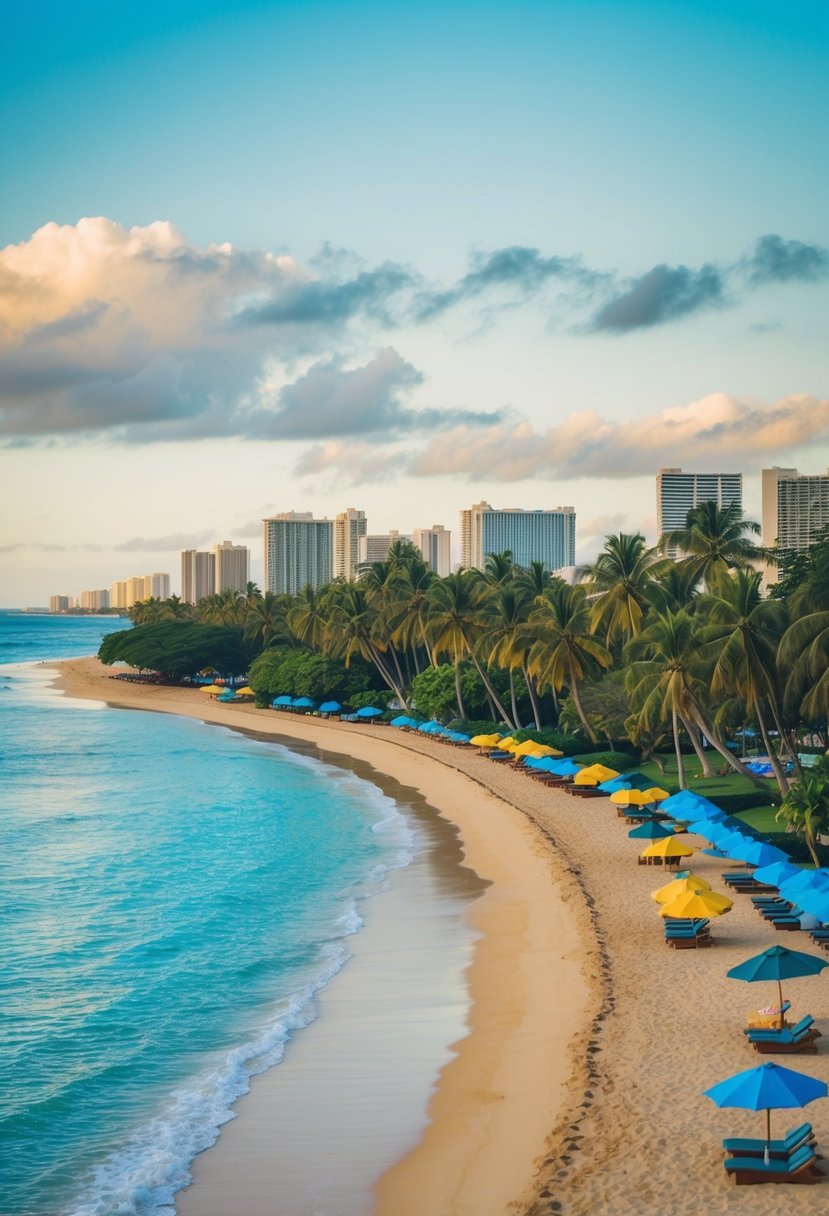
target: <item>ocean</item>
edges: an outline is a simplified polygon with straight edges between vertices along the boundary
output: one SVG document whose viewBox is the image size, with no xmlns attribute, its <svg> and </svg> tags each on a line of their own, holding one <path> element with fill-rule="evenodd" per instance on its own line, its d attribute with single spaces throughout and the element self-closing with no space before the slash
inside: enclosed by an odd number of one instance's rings
<svg viewBox="0 0 829 1216">
<path fill-rule="evenodd" d="M 278 1064 L 292 1038 L 316 1018 L 318 995 L 349 959 L 349 938 L 362 928 L 365 909 L 425 847 L 421 827 L 387 793 L 348 770 L 274 744 L 184 718 L 122 710 L 61 697 L 38 661 L 95 653 L 103 635 L 125 623 L 107 618 L 54 618 L 0 613 L 0 987 L 0 1212 L 5 1216 L 156 1216 L 173 1211 L 175 1192 L 189 1181 L 193 1156 L 212 1144 L 253 1075 Z"/>
</svg>

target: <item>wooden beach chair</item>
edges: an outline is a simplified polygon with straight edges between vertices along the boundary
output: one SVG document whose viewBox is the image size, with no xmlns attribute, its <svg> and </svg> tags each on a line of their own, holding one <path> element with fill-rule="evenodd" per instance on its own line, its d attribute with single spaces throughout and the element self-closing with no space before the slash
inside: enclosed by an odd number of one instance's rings
<svg viewBox="0 0 829 1216">
<path fill-rule="evenodd" d="M 810 1144 L 804 1144 L 789 1157 L 782 1159 L 770 1159 L 767 1164 L 762 1158 L 752 1157 L 733 1157 L 726 1160 L 724 1166 L 728 1174 L 734 1178 L 736 1185 L 750 1185 L 770 1183 L 814 1184 L 824 1176 L 816 1164 L 817 1156 Z"/>
<path fill-rule="evenodd" d="M 784 1138 L 768 1142 L 762 1139 L 742 1138 L 730 1138 L 723 1141 L 723 1149 L 726 1157 L 741 1158 L 764 1158 L 767 1151 L 771 1159 L 788 1161 L 796 1150 L 807 1144 L 814 1148 L 814 1133 L 811 1123 L 803 1123 L 787 1132 Z"/>
</svg>

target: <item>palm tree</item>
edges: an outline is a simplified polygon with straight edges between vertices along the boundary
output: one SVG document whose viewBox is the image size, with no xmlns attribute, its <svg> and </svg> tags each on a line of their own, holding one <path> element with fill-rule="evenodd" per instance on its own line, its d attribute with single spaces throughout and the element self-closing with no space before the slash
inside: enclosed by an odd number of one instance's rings
<svg viewBox="0 0 829 1216">
<path fill-rule="evenodd" d="M 803 582 L 793 593 L 789 601 L 791 624 L 781 640 L 777 656 L 781 671 L 786 677 L 784 707 L 791 715 L 809 723 L 825 723 L 829 717 L 829 548 L 820 547 L 813 560 L 814 566 Z"/>
<path fill-rule="evenodd" d="M 258 649 L 263 650 L 276 642 L 287 641 L 290 636 L 287 623 L 288 597 L 271 592 L 267 592 L 262 596 L 254 599 L 246 614 L 245 623 L 245 639 L 253 643 Z"/>
<path fill-rule="evenodd" d="M 580 721 L 590 739 L 595 743 L 596 735 L 585 715 L 579 695 L 579 684 L 588 672 L 611 665 L 611 656 L 606 646 L 593 635 L 590 629 L 590 611 L 583 585 L 570 586 L 561 580 L 553 580 L 539 599 L 530 616 L 527 631 L 535 634 L 528 656 L 528 668 L 531 675 L 537 677 L 541 687 L 546 684 L 558 692 L 567 683 Z"/>
<path fill-rule="evenodd" d="M 644 537 L 640 533 L 630 534 L 621 533 L 607 537 L 604 548 L 593 565 L 586 569 L 588 594 L 593 604 L 591 623 L 594 630 L 603 629 L 609 645 L 618 639 L 625 640 L 638 635 L 649 603 L 648 593 L 656 577 L 669 567 L 669 560 L 661 557 L 656 549 L 647 547 Z"/>
<path fill-rule="evenodd" d="M 451 656 L 455 669 L 455 684 L 460 716 L 466 718 L 461 691 L 459 666 L 462 659 L 469 654 L 496 712 L 511 728 L 515 726 L 477 656 L 475 645 L 482 631 L 481 612 L 482 600 L 486 598 L 487 589 L 478 572 L 466 569 L 447 576 L 433 583 L 428 592 L 428 629 L 433 652 L 437 657 L 443 652 Z"/>
<path fill-rule="evenodd" d="M 547 564 L 542 561 L 531 561 L 528 567 L 515 567 L 515 577 L 529 592 L 533 600 L 540 596 L 550 583 L 552 576 Z"/>
<path fill-rule="evenodd" d="M 796 783 L 789 789 L 775 817 L 785 820 L 790 827 L 804 837 L 815 867 L 820 868 L 820 862 L 816 849 L 817 837 L 829 833 L 829 775 L 824 764 L 803 772 Z"/>
<path fill-rule="evenodd" d="M 530 645 L 527 638 L 526 624 L 532 603 L 528 589 L 516 579 L 510 576 L 507 581 L 497 586 L 489 597 L 483 600 L 481 616 L 485 630 L 479 642 L 480 653 L 485 656 L 488 668 L 497 667 L 508 670 L 512 716 L 515 725 L 519 723 L 514 677 L 514 671 L 519 668 L 524 674 L 536 727 L 541 728 L 536 694 L 526 666 Z"/>
<path fill-rule="evenodd" d="M 491 553 L 487 555 L 483 574 L 486 582 L 492 586 L 502 586 L 508 582 L 514 577 L 516 570 L 513 563 L 511 550 L 506 550 L 500 553 Z"/>
<path fill-rule="evenodd" d="M 287 611 L 287 625 L 295 640 L 314 650 L 320 650 L 323 646 L 328 618 L 327 612 L 330 588 L 319 589 L 307 583 L 293 600 Z"/>
<path fill-rule="evenodd" d="M 704 614 L 700 636 L 715 658 L 711 686 L 713 694 L 736 693 L 743 698 L 757 721 L 781 794 L 785 796 L 789 785 L 769 737 L 768 713 L 783 738 L 777 683 L 776 652 L 786 625 L 786 607 L 781 601 L 760 598 L 761 573 L 737 569 L 732 572 L 712 575 L 711 590 L 699 600 L 698 608 Z"/>
<path fill-rule="evenodd" d="M 347 668 L 356 653 L 373 664 L 388 688 L 392 690 L 402 706 L 408 710 L 408 698 L 394 668 L 387 663 L 383 652 L 384 644 L 378 633 L 377 612 L 362 585 L 351 583 L 333 584 L 325 590 L 325 604 L 326 622 L 323 648 L 333 657 L 342 658 Z"/>
<path fill-rule="evenodd" d="M 436 666 L 430 649 L 427 630 L 428 592 L 437 577 L 424 562 L 419 564 L 409 563 L 401 567 L 393 586 L 389 588 L 389 596 L 387 603 L 388 621 L 394 645 L 413 657 L 416 674 L 420 671 L 419 655 L 425 650 L 429 664 Z"/>
<path fill-rule="evenodd" d="M 769 552 L 756 544 L 749 538 L 760 533 L 760 524 L 744 518 L 742 510 L 735 502 L 721 508 L 713 501 L 705 501 L 688 511 L 685 527 L 668 532 L 660 539 L 660 548 L 674 547 L 686 555 L 680 562 L 692 572 L 694 582 L 708 586 L 716 575 L 730 568 L 750 569 Z"/>
</svg>

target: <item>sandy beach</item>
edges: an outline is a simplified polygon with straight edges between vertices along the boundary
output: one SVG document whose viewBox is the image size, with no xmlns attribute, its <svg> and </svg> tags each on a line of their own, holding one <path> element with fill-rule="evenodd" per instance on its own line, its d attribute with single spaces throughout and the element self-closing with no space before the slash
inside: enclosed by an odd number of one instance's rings
<svg viewBox="0 0 829 1216">
<path fill-rule="evenodd" d="M 771 1058 L 754 1053 L 741 1032 L 748 1014 L 776 997 L 776 985 L 746 985 L 726 978 L 728 968 L 775 943 L 819 953 L 804 935 L 777 933 L 738 895 L 732 912 L 711 924 L 716 946 L 702 951 L 672 951 L 666 946 L 650 891 L 664 882 L 662 869 L 636 865 L 639 848 L 607 799 L 577 800 L 477 754 L 415 734 L 210 702 L 192 690 L 128 684 L 91 659 L 59 663 L 60 685 L 68 694 L 143 709 L 182 714 L 352 758 L 412 791 L 459 829 L 465 863 L 489 884 L 468 913 L 479 936 L 467 975 L 472 1007 L 468 1029 L 439 1075 L 423 1135 L 377 1182 L 375 1210 L 383 1216 L 497 1216 L 511 1212 L 659 1216 L 763 1210 L 782 1204 L 787 1213 L 816 1213 L 825 1209 L 829 1184 L 780 1190 L 735 1189 L 721 1166 L 723 1136 L 761 1136 L 764 1115 L 715 1108 L 701 1092 L 725 1077 Z M 217 1145 L 197 1161 L 193 1186 L 180 1197 L 180 1213 L 211 1216 L 208 1195 L 243 1168 L 250 1207 L 233 1206 L 233 1214 L 276 1212 L 269 1195 L 267 1152 L 238 1156 L 232 1141 L 243 1143 L 272 1098 L 264 1073 Z M 787 981 L 784 989 L 796 1018 L 810 1012 L 824 1033 L 817 1055 L 776 1060 L 829 1082 L 829 1002 L 826 978 Z M 773 1135 L 808 1118 L 824 1151 L 829 1143 L 829 1102 L 772 1114 Z M 721 892 L 722 863 L 696 852 L 690 864 Z"/>
</svg>

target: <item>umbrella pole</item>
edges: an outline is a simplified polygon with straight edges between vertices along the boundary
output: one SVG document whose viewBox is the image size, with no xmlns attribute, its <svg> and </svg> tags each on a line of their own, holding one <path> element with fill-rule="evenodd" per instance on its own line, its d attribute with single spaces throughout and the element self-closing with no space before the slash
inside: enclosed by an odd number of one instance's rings
<svg viewBox="0 0 829 1216">
<path fill-rule="evenodd" d="M 782 985 L 780 980 L 778 977 L 777 984 L 778 982 L 779 1002 L 779 1028 L 783 1030 L 785 1019 L 784 1021 L 783 1003 L 784 1005 L 782 990 Z"/>
<path fill-rule="evenodd" d="M 767 1141 L 764 1156 L 764 1164 L 768 1166 L 770 1159 L 771 1129 L 770 1128 L 770 1108 L 767 1108 L 766 1112 L 767 1116 L 767 1135 L 766 1139 Z"/>
</svg>

